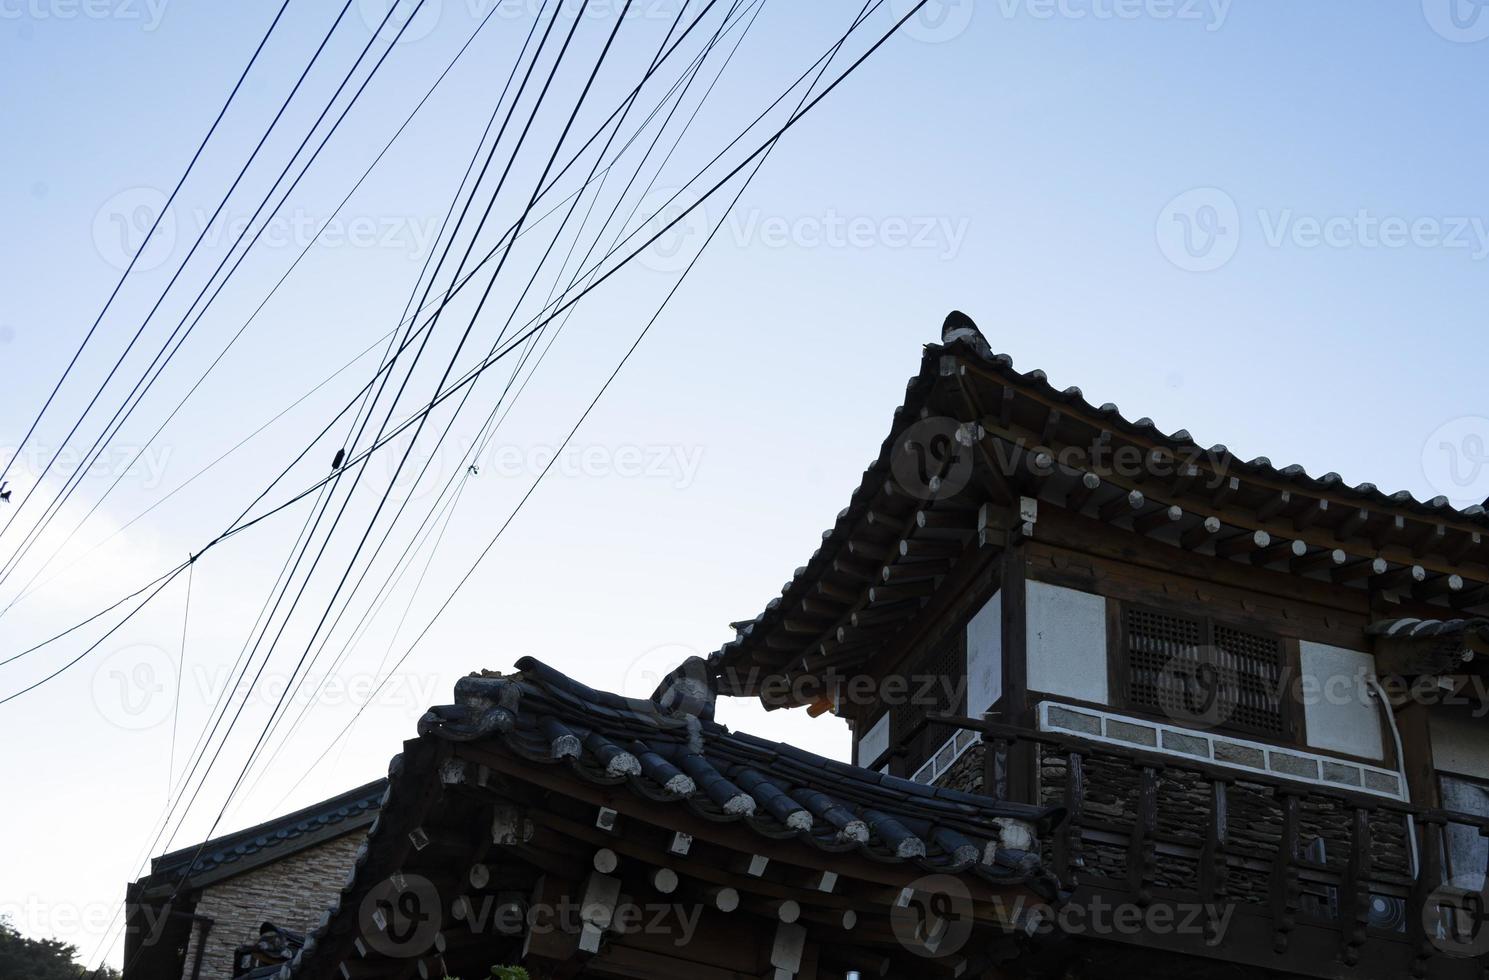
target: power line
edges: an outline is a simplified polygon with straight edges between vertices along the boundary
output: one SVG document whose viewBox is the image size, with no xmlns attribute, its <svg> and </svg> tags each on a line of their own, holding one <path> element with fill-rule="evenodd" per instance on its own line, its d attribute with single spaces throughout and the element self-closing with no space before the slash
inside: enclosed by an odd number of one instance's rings
<svg viewBox="0 0 1489 980">
<path fill-rule="evenodd" d="M 509 342 L 507 346 L 490 357 L 482 359 L 463 376 L 450 384 L 426 406 L 407 418 L 375 443 L 345 462 L 346 467 L 360 463 L 465 387 L 543 327 L 614 276 L 618 271 L 666 234 L 759 157 L 785 133 L 797 124 L 897 33 L 902 25 L 930 0 L 918 0 L 917 4 L 824 90 L 795 113 L 762 144 L 696 200 L 667 222 L 635 249 L 572 297 L 560 303 L 547 315 Z M 316 481 L 287 500 L 252 518 L 247 518 L 248 510 L 226 530 L 210 541 L 197 553 L 198 557 L 227 540 L 254 527 L 292 506 L 330 482 L 334 477 L 327 477 Z M 31 649 L 39 649 L 71 631 L 77 626 Z M 160 578 L 178 573 L 185 566 L 179 566 Z M 301 453 L 286 471 L 304 457 L 308 449 Z M 632 232 L 625 240 L 633 239 L 640 232 Z"/>
<path fill-rule="evenodd" d="M 161 434 L 232 348 L 317 242 L 321 234 L 337 216 L 402 134 L 495 14 L 498 8 L 493 6 L 365 170 L 285 271 L 225 346 L 152 434 L 137 450 L 129 463 L 120 468 L 113 481 L 53 552 L 18 592 L 18 597 L 28 589 L 94 514 L 139 459 Z M 397 334 L 396 329 L 387 335 L 390 353 Z M 15 601 L 0 610 L 1 618 Z M 221 292 L 221 284 L 214 296 Z"/>
<path fill-rule="evenodd" d="M 31 437 L 98 328 L 108 310 L 140 257 L 148 246 L 162 220 L 198 161 L 288 7 L 290 0 L 284 0 L 268 29 L 263 36 L 187 165 L 185 170 L 156 216 L 98 314 L 35 417 L 18 443 L 14 452 L 0 472 L 0 485 Z"/>
<path fill-rule="evenodd" d="M 203 230 L 152 310 L 152 314 L 186 266 L 196 249 L 255 159 L 328 43 L 354 0 L 347 0 L 276 114 Z M 80 415 L 36 479 L 33 488 L 39 487 L 63 451 L 105 390 L 144 331 L 150 319 L 147 315 Z M 6 533 L 33 494 L 27 493 L 12 511 L 4 526 L 0 528 L 0 539 Z"/>
<path fill-rule="evenodd" d="M 188 327 L 187 321 L 266 206 L 349 82 L 376 41 L 376 32 L 364 47 L 236 238 L 141 376 L 87 452 L 88 461 L 77 469 L 13 555 L 0 570 L 0 584 L 9 576 L 55 515 L 72 495 L 107 444 L 119 431 L 153 386 L 258 240 L 270 226 L 272 216 L 288 199 L 393 50 L 402 34 L 426 0 L 417 0 L 409 17 L 370 70 L 274 209 L 269 219 L 261 226 Z M 191 258 L 189 254 L 142 322 L 142 331 L 163 302 Z M 216 217 L 204 225 L 191 252 L 202 242 Z M 391 5 L 382 23 L 386 24 L 396 8 L 396 4 Z M 225 196 L 218 210 L 228 202 Z"/>
<path fill-rule="evenodd" d="M 658 308 L 581 414 L 551 458 L 441 605 L 388 673 L 377 685 L 344 728 L 311 764 L 289 793 L 294 792 L 356 722 L 390 677 L 394 675 L 436 623 L 483 562 L 544 479 L 569 443 L 649 332 L 697 263 L 761 168 L 783 133 L 790 127 L 790 122 L 775 135 L 753 170 L 742 184 L 733 199 Z M 890 30 L 810 104 L 800 105 L 792 117 L 793 121 L 799 119 L 833 90 L 897 32 L 929 0 L 920 0 L 919 4 L 894 25 Z M 852 26 L 833 49 L 834 55 L 855 28 L 867 18 L 880 4 L 867 2 Z M 803 104 L 831 62 L 831 55 L 803 98 Z"/>
</svg>

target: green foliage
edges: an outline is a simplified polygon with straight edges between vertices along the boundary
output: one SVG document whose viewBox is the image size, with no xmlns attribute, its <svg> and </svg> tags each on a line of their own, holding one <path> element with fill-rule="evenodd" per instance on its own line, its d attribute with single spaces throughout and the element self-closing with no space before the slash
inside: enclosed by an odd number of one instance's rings
<svg viewBox="0 0 1489 980">
<path fill-rule="evenodd" d="M 509 966 L 492 966 L 490 975 L 497 980 L 530 980 L 529 974 L 524 968 Z M 459 978 L 446 976 L 443 980 L 459 980 Z"/>
<path fill-rule="evenodd" d="M 95 973 L 84 966 L 75 962 L 77 948 L 57 940 L 32 940 L 22 935 L 6 920 L 0 918 L 0 978 L 25 978 L 29 980 L 93 980 L 118 980 L 120 973 L 110 968 L 103 968 Z"/>
<path fill-rule="evenodd" d="M 526 970 L 520 967 L 494 966 L 491 971 L 493 976 L 497 980 L 530 980 L 529 975 Z"/>
</svg>

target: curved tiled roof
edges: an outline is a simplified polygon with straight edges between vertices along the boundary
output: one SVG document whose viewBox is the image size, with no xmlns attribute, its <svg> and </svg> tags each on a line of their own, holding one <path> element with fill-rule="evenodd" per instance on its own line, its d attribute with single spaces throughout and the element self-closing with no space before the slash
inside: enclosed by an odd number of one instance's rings
<svg viewBox="0 0 1489 980">
<path fill-rule="evenodd" d="M 910 861 L 928 871 L 955 873 L 971 870 L 991 880 L 1010 883 L 1035 882 L 1041 878 L 1037 857 L 994 847 L 1007 820 L 1020 820 L 1047 828 L 1061 819 L 1061 810 L 1000 802 L 987 797 L 923 784 L 835 761 L 792 746 L 740 733 L 691 714 L 664 712 L 655 701 L 596 691 L 531 658 L 522 659 L 516 675 L 472 675 L 456 684 L 457 705 L 432 708 L 419 723 L 420 734 L 455 740 L 496 739 L 526 761 L 564 767 L 591 784 L 624 785 L 644 799 L 680 805 L 711 821 L 744 823 L 764 837 L 797 839 L 828 852 L 858 851 L 877 861 Z M 1053 894 L 1054 881 L 1043 882 Z"/>
<path fill-rule="evenodd" d="M 1372 483 L 1347 484 L 1335 471 L 1312 477 L 1301 463 L 1277 466 L 1265 455 L 1246 461 L 1234 456 L 1224 444 L 1202 446 L 1184 428 L 1165 434 L 1149 417 L 1129 420 L 1114 403 L 1092 404 L 1077 386 L 1058 389 L 1049 383 L 1046 373 L 1038 368 L 1024 373 L 1014 369 L 1012 356 L 1005 354 L 984 354 L 967 342 L 944 347 L 928 345 L 927 352 L 937 352 L 954 349 L 959 353 L 972 353 L 991 366 L 1002 377 L 1059 404 L 1100 420 L 1116 432 L 1153 440 L 1181 454 L 1197 451 L 1220 461 L 1232 472 L 1283 483 L 1301 491 L 1326 492 L 1355 501 L 1360 505 L 1391 508 L 1430 518 L 1459 519 L 1489 527 L 1485 503 L 1461 509 L 1454 508 L 1446 496 L 1437 496 L 1423 502 L 1408 491 L 1384 492 Z"/>
<path fill-rule="evenodd" d="M 904 402 L 896 409 L 890 430 L 834 524 L 822 534 L 822 543 L 758 615 L 731 624 L 738 636 L 721 646 L 711 659 L 718 669 L 740 664 L 740 658 L 759 647 L 754 641 L 778 625 L 796 600 L 809 594 L 814 583 L 832 574 L 832 565 L 872 509 L 885 506 L 885 482 L 893 479 L 891 460 L 907 426 L 927 412 L 941 377 L 943 357 L 972 365 L 1006 390 L 1063 413 L 1066 421 L 1084 424 L 1095 432 L 1110 432 L 1172 453 L 1178 459 L 1202 458 L 1208 468 L 1238 479 L 1253 499 L 1273 498 L 1283 489 L 1295 495 L 1326 498 L 1356 509 L 1369 509 L 1431 524 L 1454 523 L 1461 537 L 1489 527 L 1489 514 L 1483 504 L 1457 509 L 1442 495 L 1423 502 L 1406 490 L 1388 494 L 1369 482 L 1349 486 L 1337 472 L 1314 476 L 1299 464 L 1276 466 L 1267 456 L 1246 460 L 1233 456 L 1225 445 L 1201 446 L 1186 429 L 1164 432 L 1148 417 L 1129 420 L 1114 403 L 1092 404 L 1079 387 L 1055 388 L 1041 369 L 1019 372 L 1010 355 L 993 353 L 979 335 L 963 336 L 947 343 L 926 345 L 919 373 L 908 382 Z"/>
<path fill-rule="evenodd" d="M 674 691 L 661 690 L 651 699 L 634 699 L 589 688 L 532 658 L 523 658 L 516 674 L 476 673 L 456 683 L 456 704 L 431 708 L 419 721 L 419 738 L 392 760 L 382 811 L 356 855 L 344 889 L 305 940 L 305 946 L 275 974 L 284 980 L 335 965 L 337 937 L 352 929 L 357 896 L 370 887 L 380 855 L 398 851 L 420 818 L 416 811 L 428 802 L 428 772 L 408 758 L 433 759 L 429 746 L 440 741 L 479 744 L 555 770 L 591 786 L 625 788 L 642 802 L 670 804 L 709 821 L 746 826 L 765 839 L 798 842 L 821 853 L 863 856 L 873 861 L 946 874 L 974 875 L 995 886 L 1021 887 L 1055 901 L 1062 895 L 1058 880 L 1042 867 L 1038 854 L 1012 847 L 1019 829 L 1050 830 L 1064 818 L 1063 809 L 1006 803 L 983 796 L 927 786 L 837 762 L 788 745 L 733 732 L 711 720 L 712 694 L 703 702 L 675 696 L 675 684 L 702 674 L 701 660 L 673 673 Z"/>
<path fill-rule="evenodd" d="M 234 833 L 154 858 L 151 867 L 151 878 L 164 875 L 174 879 L 186 873 L 188 863 L 192 875 L 201 875 L 273 849 L 291 847 L 297 842 L 322 831 L 355 821 L 365 822 L 378 812 L 387 788 L 387 779 L 380 779 L 303 809 Z"/>
</svg>

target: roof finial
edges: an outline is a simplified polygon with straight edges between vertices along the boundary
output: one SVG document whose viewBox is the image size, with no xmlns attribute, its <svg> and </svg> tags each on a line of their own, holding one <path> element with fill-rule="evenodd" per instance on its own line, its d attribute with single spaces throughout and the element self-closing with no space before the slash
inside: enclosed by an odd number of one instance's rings
<svg viewBox="0 0 1489 980">
<path fill-rule="evenodd" d="M 958 341 L 964 341 L 971 345 L 981 356 L 991 359 L 992 355 L 991 349 L 983 335 L 973 320 L 960 310 L 953 310 L 945 319 L 942 329 L 942 343 L 948 345 Z"/>
</svg>

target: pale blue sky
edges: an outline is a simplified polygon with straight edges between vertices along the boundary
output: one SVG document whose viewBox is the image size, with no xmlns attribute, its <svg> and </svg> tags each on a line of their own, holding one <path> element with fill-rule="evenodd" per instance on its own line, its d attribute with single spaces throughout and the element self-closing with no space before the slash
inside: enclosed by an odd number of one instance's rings
<svg viewBox="0 0 1489 980">
<path fill-rule="evenodd" d="M 1481 359 L 1489 230 L 1482 96 L 1489 72 L 1489 18 L 1472 0 L 1060 0 L 947 3 L 883 49 L 784 140 L 700 264 L 542 488 L 344 747 L 290 792 L 355 709 L 357 688 L 404 649 L 509 511 L 676 277 L 665 257 L 620 275 L 580 307 L 469 485 L 397 645 L 391 641 L 425 554 L 349 657 L 300 730 L 218 829 L 240 827 L 379 775 L 428 702 L 444 701 L 459 674 L 533 654 L 593 685 L 641 693 L 653 672 L 729 639 L 728 621 L 753 616 L 810 554 L 878 448 L 907 380 L 949 308 L 965 309 L 1018 365 L 1208 443 L 1467 505 L 1489 494 L 1483 478 L 1445 479 L 1444 440 L 1481 459 L 1489 425 Z M 0 446 L 14 446 L 112 286 L 130 220 L 172 185 L 278 5 L 177 0 L 0 0 L 0 212 Z M 0 618 L 0 655 L 28 646 L 158 575 L 218 532 L 368 375 L 366 360 L 102 549 L 89 549 L 392 328 L 536 5 L 510 0 L 348 207 L 342 238 L 316 247 L 189 406 L 39 581 L 66 572 Z M 177 773 L 303 519 L 301 508 L 213 551 L 195 569 L 185 671 L 178 684 L 184 580 L 63 678 L 0 709 L 8 785 L 26 788 L 0 814 L 1 907 L 24 929 L 95 948 L 165 804 L 175 692 L 181 690 Z M 482 0 L 428 0 L 435 15 L 417 21 L 276 223 L 116 443 L 137 448 L 272 284 L 472 29 Z M 324 0 L 292 0 L 286 19 L 177 205 L 156 266 L 133 278 L 23 460 L 53 449 L 157 294 L 337 10 Z M 675 188 L 844 30 L 860 3 L 770 1 L 658 186 Z M 385 6 L 364 0 L 228 211 L 243 220 L 274 176 Z M 678 0 L 654 0 L 624 30 L 590 107 L 608 110 L 660 41 Z M 843 726 L 731 704 L 727 722 L 844 757 Z M 257 695 L 177 844 L 205 831 L 272 702 Z M 230 239 L 214 234 L 144 339 L 153 352 Z M 61 643 L 0 671 L 0 697 L 77 655 L 84 643 Z M 275 696 L 329 592 L 316 589 L 265 675 Z M 70 529 L 113 474 L 90 476 L 56 526 Z M 598 16 L 577 35 L 574 66 L 593 58 L 611 21 Z M 450 476 L 476 426 L 462 424 L 429 481 Z M 472 339 L 484 351 L 505 314 L 499 293 Z M 361 500 L 387 484 L 394 445 L 372 464 Z M 159 669 L 154 700 L 138 701 L 126 685 Z M 487 380 L 467 414 L 482 417 L 500 382 Z M 513 178 L 526 193 L 542 162 L 531 154 Z M 0 587 L 1 607 L 35 568 L 36 558 Z M 325 472 L 329 449 L 296 476 L 297 487 Z M 371 510 L 355 507 L 341 538 L 353 540 Z M 576 75 L 555 86 L 555 106 L 577 95 Z M 534 146 L 552 146 L 554 116 L 534 130 Z M 410 391 L 430 391 L 438 374 L 422 371 Z M 864 30 L 878 35 L 892 22 L 886 8 Z M 435 496 L 417 498 L 411 528 Z"/>
</svg>

